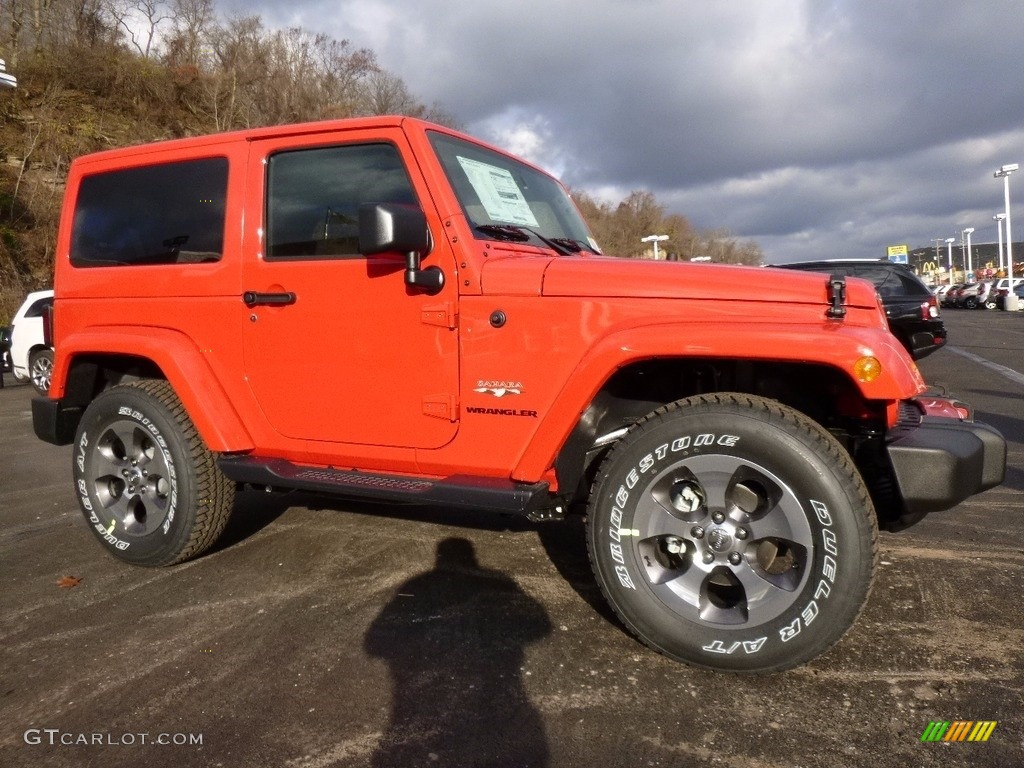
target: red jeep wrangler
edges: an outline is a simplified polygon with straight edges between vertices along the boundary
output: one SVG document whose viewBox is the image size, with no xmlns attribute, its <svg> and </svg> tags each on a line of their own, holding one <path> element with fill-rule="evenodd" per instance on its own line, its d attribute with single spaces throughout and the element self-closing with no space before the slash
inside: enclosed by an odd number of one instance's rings
<svg viewBox="0 0 1024 768">
<path fill-rule="evenodd" d="M 1006 442 L 960 403 L 927 395 L 925 382 L 888 326 L 871 283 L 855 279 L 763 269 L 605 258 L 561 183 L 534 166 L 451 130 L 412 119 L 392 117 L 274 127 L 104 152 L 75 160 L 70 172 L 57 246 L 54 367 L 50 395 L 32 402 L 37 436 L 57 444 L 73 443 L 74 486 L 89 526 L 109 552 L 132 564 L 156 566 L 178 563 L 207 551 L 224 528 L 238 486 L 307 490 L 396 503 L 426 503 L 555 519 L 585 502 L 593 572 L 617 615 L 644 643 L 676 659 L 713 668 L 769 672 L 805 662 L 833 644 L 854 621 L 867 597 L 877 556 L 877 529 L 898 529 L 1003 481 Z"/>
</svg>

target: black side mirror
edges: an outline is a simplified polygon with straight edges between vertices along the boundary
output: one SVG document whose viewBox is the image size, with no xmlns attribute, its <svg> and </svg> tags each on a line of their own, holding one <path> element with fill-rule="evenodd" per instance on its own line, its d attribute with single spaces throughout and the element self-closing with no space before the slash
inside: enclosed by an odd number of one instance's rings
<svg viewBox="0 0 1024 768">
<path fill-rule="evenodd" d="M 407 286 L 430 293 L 437 293 L 443 288 L 445 279 L 443 271 L 437 266 L 421 269 L 421 259 L 431 251 L 432 241 L 423 211 L 416 206 L 396 203 L 366 203 L 359 206 L 359 251 L 365 255 L 389 252 L 401 252 L 406 254 L 405 282 Z"/>
</svg>

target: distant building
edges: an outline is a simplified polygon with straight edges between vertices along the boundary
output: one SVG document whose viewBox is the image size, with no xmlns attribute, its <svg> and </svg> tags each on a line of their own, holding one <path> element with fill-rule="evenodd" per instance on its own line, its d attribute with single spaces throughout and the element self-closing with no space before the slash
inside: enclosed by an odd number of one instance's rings
<svg viewBox="0 0 1024 768">
<path fill-rule="evenodd" d="M 934 285 L 946 283 L 964 282 L 967 278 L 963 271 L 965 267 L 963 249 L 959 243 L 954 243 L 952 249 L 953 275 L 949 275 L 949 250 L 943 243 L 936 252 L 935 246 L 916 248 L 909 252 L 909 264 L 926 282 Z M 976 280 L 994 276 L 999 267 L 999 243 L 971 243 L 971 267 Z M 1014 260 L 1014 274 L 1020 274 L 1024 268 L 1024 242 L 1014 242 L 1012 249 Z M 992 270 L 992 274 L 987 274 L 987 270 Z"/>
</svg>

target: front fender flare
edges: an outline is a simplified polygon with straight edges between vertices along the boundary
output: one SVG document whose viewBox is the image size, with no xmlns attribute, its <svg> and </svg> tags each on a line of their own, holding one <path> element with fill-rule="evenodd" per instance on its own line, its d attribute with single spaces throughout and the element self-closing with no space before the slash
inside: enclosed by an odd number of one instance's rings
<svg viewBox="0 0 1024 768">
<path fill-rule="evenodd" d="M 545 416 L 513 472 L 513 479 L 535 481 L 551 468 L 559 451 L 602 386 L 618 370 L 635 362 L 657 359 L 711 358 L 823 365 L 837 369 L 853 381 L 865 399 L 895 401 L 911 397 L 925 390 L 924 380 L 902 346 L 887 330 L 847 326 L 835 320 L 820 325 L 768 324 L 724 328 L 714 323 L 665 323 L 634 327 L 609 334 L 589 348 L 555 399 L 555 405 Z M 865 356 L 874 356 L 882 365 L 883 375 L 868 383 L 856 381 L 852 374 L 854 362 Z"/>
</svg>

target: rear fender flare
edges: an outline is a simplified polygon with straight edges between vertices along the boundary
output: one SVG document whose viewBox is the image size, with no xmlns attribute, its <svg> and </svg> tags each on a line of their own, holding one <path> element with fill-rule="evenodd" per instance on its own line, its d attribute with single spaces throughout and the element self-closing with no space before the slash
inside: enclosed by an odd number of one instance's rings
<svg viewBox="0 0 1024 768">
<path fill-rule="evenodd" d="M 107 326 L 82 331 L 61 339 L 56 357 L 50 396 L 58 399 L 64 396 L 68 373 L 76 358 L 83 356 L 124 355 L 148 360 L 158 367 L 175 391 L 209 449 L 218 452 L 232 452 L 253 450 L 254 442 L 219 381 L 193 340 L 180 332 L 164 328 L 121 326 Z"/>
</svg>

